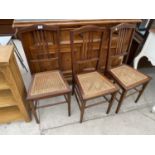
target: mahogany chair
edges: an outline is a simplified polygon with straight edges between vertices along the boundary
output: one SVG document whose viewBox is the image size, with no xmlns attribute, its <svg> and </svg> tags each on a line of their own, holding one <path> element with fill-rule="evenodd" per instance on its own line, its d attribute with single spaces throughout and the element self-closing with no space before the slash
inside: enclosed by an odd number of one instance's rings
<svg viewBox="0 0 155 155">
<path fill-rule="evenodd" d="M 85 109 L 105 102 L 105 101 L 110 103 L 109 104 L 107 111 L 107 115 L 109 113 L 117 91 L 117 87 L 103 75 L 100 72 L 99 62 L 103 60 L 100 60 L 100 56 L 101 52 L 104 52 L 103 46 L 105 39 L 106 35 L 105 34 L 105 28 L 100 27 L 92 25 L 88 25 L 90 26 L 85 26 L 71 30 L 70 34 L 71 44 L 72 60 L 73 80 L 73 84 L 72 91 L 74 92 L 81 112 L 80 117 L 80 123 L 82 123 Z M 86 102 L 97 97 L 104 97 L 105 100 L 102 102 L 87 105 Z M 111 95 L 111 99 L 108 99 L 106 95 Z"/>
<path fill-rule="evenodd" d="M 125 97 L 127 97 L 136 93 L 138 93 L 138 95 L 135 101 L 136 102 L 138 102 L 139 99 L 150 80 L 151 78 L 148 76 L 138 71 L 127 65 L 126 64 L 128 59 L 130 48 L 132 41 L 135 29 L 135 26 L 130 24 L 119 24 L 119 25 L 112 27 L 110 31 L 109 51 L 108 54 L 107 69 L 110 74 L 117 83 L 122 89 L 122 92 L 119 91 L 120 96 L 120 100 L 116 99 L 118 101 L 118 105 L 116 111 L 116 113 L 118 113 Z M 121 63 L 115 66 L 112 66 L 112 61 L 114 57 L 119 57 Z M 132 93 L 128 94 L 127 93 L 132 89 L 136 90 Z M 128 43 L 129 41 L 129 45 Z"/>
<path fill-rule="evenodd" d="M 39 108 L 43 108 L 59 104 L 66 103 L 68 104 L 68 115 L 70 116 L 71 112 L 70 109 L 71 95 L 71 91 L 68 85 L 61 72 L 60 52 L 59 33 L 59 27 L 55 26 L 35 25 L 24 29 L 19 32 L 19 36 L 22 42 L 24 39 L 24 34 L 29 33 L 31 33 L 31 45 L 29 50 L 31 55 L 33 55 L 33 59 L 29 60 L 31 64 L 37 67 L 42 71 L 34 74 L 28 91 L 27 99 L 32 101 L 30 104 L 31 109 L 37 123 L 39 123 L 40 122 L 37 116 L 36 110 Z M 43 99 L 51 97 L 55 97 L 56 96 L 64 96 L 65 101 L 53 104 L 43 105 L 38 106 L 38 100 Z M 45 62 L 47 62 L 51 70 L 47 70 L 41 65 Z"/>
</svg>

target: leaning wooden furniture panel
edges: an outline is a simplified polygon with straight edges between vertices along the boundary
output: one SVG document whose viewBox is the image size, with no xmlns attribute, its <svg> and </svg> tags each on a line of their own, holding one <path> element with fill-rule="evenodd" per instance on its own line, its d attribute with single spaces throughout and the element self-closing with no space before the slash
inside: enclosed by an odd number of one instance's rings
<svg viewBox="0 0 155 155">
<path fill-rule="evenodd" d="M 14 26 L 17 30 L 17 32 L 19 32 L 24 28 L 31 26 L 35 24 L 42 25 L 44 24 L 50 26 L 56 25 L 59 26 L 60 30 L 60 50 L 61 56 L 60 60 L 62 65 L 62 71 L 64 76 L 67 80 L 71 81 L 72 77 L 71 56 L 70 41 L 70 30 L 84 26 L 93 24 L 94 25 L 108 28 L 107 31 L 108 33 L 110 27 L 117 25 L 117 24 L 125 22 L 126 23 L 132 23 L 136 25 L 137 23 L 141 21 L 141 20 L 130 19 L 126 20 L 122 19 L 123 20 L 111 20 L 109 19 L 105 20 L 102 19 L 98 20 L 38 20 L 32 21 L 34 20 L 26 21 L 15 21 Z M 35 57 L 36 52 L 37 52 L 33 47 L 33 36 L 30 32 L 22 33 L 22 37 L 23 36 L 21 40 L 24 47 L 24 50 L 29 64 L 30 70 L 32 74 L 35 73 L 39 72 L 43 70 L 46 71 L 51 69 L 51 65 L 46 61 L 42 61 L 41 63 L 32 61 Z M 100 63 L 100 67 L 105 68 L 106 64 L 106 58 L 108 50 L 108 43 L 109 37 L 108 35 L 104 43 L 104 52 L 101 52 L 101 57 L 102 61 Z M 82 42 L 82 41 L 80 37 L 75 38 L 76 41 L 74 42 L 77 47 L 77 50 L 81 50 L 80 49 Z M 113 63 L 116 64 L 121 62 L 118 58 L 114 58 Z M 93 44 L 97 47 L 99 40 L 95 40 Z M 37 64 L 41 66 L 37 68 Z M 129 42 L 125 43 L 128 44 L 128 43 Z"/>
<path fill-rule="evenodd" d="M 28 104 L 26 100 L 25 101 L 26 96 L 26 92 L 19 69 L 16 62 L 13 52 L 13 46 L 0 46 L 0 123 L 5 123 L 17 120 L 21 120 L 30 121 L 30 119 L 28 111 Z"/>
<path fill-rule="evenodd" d="M 98 72 L 104 72 L 104 68 L 101 67 L 100 64 L 103 60 L 101 56 L 101 52 L 104 53 L 104 46 L 103 46 L 106 40 L 105 39 L 107 35 L 106 30 L 106 28 L 90 25 L 88 26 L 84 26 L 80 28 L 75 29 L 70 32 L 71 44 L 72 57 L 73 81 L 73 85 L 72 92 L 74 92 L 81 112 L 80 120 L 81 124 L 83 120 L 84 110 L 87 108 L 100 104 L 100 103 L 96 103 L 89 105 L 86 104 L 87 101 L 94 98 L 100 97 L 104 97 L 105 101 L 101 102 L 101 103 L 108 102 L 109 102 L 109 107 L 108 105 L 107 113 L 109 113 L 116 94 L 117 89 L 114 84 L 101 74 Z M 76 40 L 75 38 L 79 38 L 77 37 L 81 38 L 82 42 L 80 46 L 81 47 L 79 47 L 75 44 Z M 105 96 L 107 95 L 111 95 L 111 99 L 110 100 L 106 97 Z M 97 39 L 97 44 L 93 44 Z M 76 49 L 81 48 L 78 50 Z"/>
<path fill-rule="evenodd" d="M 110 36 L 109 49 L 108 55 L 107 68 L 109 72 L 122 89 L 122 90 L 120 93 L 120 99 L 116 99 L 118 100 L 118 105 L 116 111 L 116 113 L 118 113 L 120 109 L 122 103 L 125 97 L 132 95 L 136 93 L 139 93 L 137 99 L 134 101 L 136 102 L 138 101 L 144 90 L 149 82 L 151 78 L 136 70 L 129 66 L 125 65 L 127 61 L 128 59 L 130 48 L 132 42 L 135 29 L 135 26 L 130 24 L 120 24 L 116 26 L 111 28 Z M 115 65 L 117 66 L 113 67 L 112 68 L 111 61 L 113 57 L 120 57 L 120 60 L 125 64 L 119 65 Z M 117 37 L 116 48 L 112 48 L 113 41 L 113 37 Z M 134 88 L 135 92 L 128 95 L 126 94 L 131 90 L 133 90 Z M 128 47 L 126 43 L 126 42 L 129 42 Z"/>
</svg>

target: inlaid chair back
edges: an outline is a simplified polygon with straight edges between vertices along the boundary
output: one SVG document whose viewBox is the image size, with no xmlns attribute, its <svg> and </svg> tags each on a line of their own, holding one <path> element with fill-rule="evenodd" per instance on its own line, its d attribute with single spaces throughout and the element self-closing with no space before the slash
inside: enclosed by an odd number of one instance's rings
<svg viewBox="0 0 155 155">
<path fill-rule="evenodd" d="M 105 28 L 92 25 L 88 25 L 90 26 L 83 26 L 81 27 L 71 31 L 70 34 L 71 43 L 72 61 L 73 61 L 72 65 L 73 73 L 76 74 L 83 72 L 88 72 L 96 70 L 99 70 L 99 67 L 100 55 L 103 49 L 104 39 Z"/>
<path fill-rule="evenodd" d="M 61 69 L 60 58 L 60 53 L 59 34 L 59 28 L 56 26 L 37 25 L 33 25 L 33 26 L 28 27 L 20 30 L 18 34 L 18 35 L 22 42 L 24 47 L 24 51 L 30 51 L 25 53 L 27 53 L 26 57 L 27 57 L 30 68 L 32 68 L 31 72 L 34 73 L 50 70 L 59 69 Z"/>
<path fill-rule="evenodd" d="M 150 80 L 150 77 L 149 77 L 129 66 L 124 63 L 128 63 L 127 62 L 134 33 L 135 29 L 135 26 L 130 24 L 121 24 L 111 28 L 110 33 L 109 47 L 108 60 L 108 72 L 116 83 L 120 86 L 121 91 L 119 91 L 120 96 L 119 100 L 116 96 L 116 100 L 118 101 L 118 105 L 116 111 L 116 113 L 118 113 L 123 102 L 125 98 L 136 93 L 138 93 L 138 95 L 135 101 L 136 102 L 138 101 L 143 92 Z M 114 67 L 111 63 L 114 56 L 120 57 L 122 66 L 119 64 Z M 131 91 L 132 89 L 132 93 Z M 129 95 L 128 93 L 129 91 Z"/>
<path fill-rule="evenodd" d="M 122 63 L 127 63 L 128 58 L 130 50 L 131 44 L 132 42 L 135 29 L 135 25 L 129 24 L 120 24 L 116 26 L 115 26 L 110 29 L 110 38 L 109 43 L 108 60 L 107 67 L 109 70 L 112 66 L 112 61 L 115 59 L 112 59 L 116 57 L 118 58 L 119 56 L 120 60 L 119 65 Z"/>
</svg>

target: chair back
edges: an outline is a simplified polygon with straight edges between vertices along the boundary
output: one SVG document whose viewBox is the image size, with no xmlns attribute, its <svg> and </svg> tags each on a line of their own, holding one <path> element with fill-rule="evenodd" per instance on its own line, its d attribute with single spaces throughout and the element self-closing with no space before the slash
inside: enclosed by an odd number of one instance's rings
<svg viewBox="0 0 155 155">
<path fill-rule="evenodd" d="M 123 24 L 125 23 L 114 26 L 110 30 L 110 34 L 108 55 L 107 62 L 107 69 L 110 69 L 112 66 L 113 68 L 112 63 L 114 60 L 115 59 L 120 59 L 118 60 L 120 61 L 115 64 L 119 65 L 123 63 L 127 63 L 128 58 L 130 50 L 131 45 L 133 38 L 135 30 L 135 25 L 129 24 Z"/>
<path fill-rule="evenodd" d="M 59 28 L 56 26 L 36 25 L 35 25 L 19 30 L 18 34 L 17 34 L 23 45 L 28 62 L 31 72 L 31 73 L 35 73 L 50 70 L 61 69 L 60 56 L 60 52 L 59 33 Z"/>
<path fill-rule="evenodd" d="M 82 26 L 82 27 L 71 30 L 70 35 L 71 46 L 72 62 L 72 66 L 73 74 L 76 74 L 84 72 L 90 72 L 95 70 L 99 70 L 100 56 L 104 49 L 103 50 L 104 39 L 106 31 L 105 28 L 96 26 L 94 25 L 90 25 L 86 26 Z"/>
</svg>

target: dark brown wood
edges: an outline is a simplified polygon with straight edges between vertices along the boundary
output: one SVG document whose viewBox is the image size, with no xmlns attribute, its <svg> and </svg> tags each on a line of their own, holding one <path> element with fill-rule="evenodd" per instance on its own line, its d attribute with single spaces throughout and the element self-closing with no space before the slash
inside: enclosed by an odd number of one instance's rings
<svg viewBox="0 0 155 155">
<path fill-rule="evenodd" d="M 113 78 L 118 84 L 122 89 L 122 91 L 121 93 L 119 92 L 121 96 L 119 102 L 118 100 L 118 105 L 116 111 L 116 113 L 118 113 L 122 104 L 124 99 L 127 97 L 139 92 L 139 94 L 136 100 L 136 102 L 137 102 L 146 87 L 146 85 L 150 80 L 151 79 L 149 76 L 145 75 L 145 78 L 135 82 L 134 81 L 128 85 L 124 84 L 124 83 L 119 76 L 115 75 L 112 70 L 114 69 L 118 69 L 125 65 L 121 63 L 127 63 L 128 58 L 130 51 L 131 44 L 133 39 L 135 28 L 135 26 L 130 24 L 121 24 L 111 28 L 110 32 L 109 49 L 107 63 L 107 69 L 110 74 Z M 112 62 L 111 64 L 112 58 L 113 56 L 117 56 L 118 55 L 122 55 L 120 65 L 112 66 Z M 112 48 L 113 40 L 114 36 L 115 38 L 117 35 L 116 48 L 114 49 Z M 130 90 L 133 89 L 137 91 L 135 92 L 131 93 L 133 94 L 126 95 L 129 90 Z M 126 69 L 134 71 L 134 70 L 132 67 L 128 66 L 127 65 Z M 140 90 L 139 91 L 136 87 L 140 86 L 143 85 L 143 88 Z M 128 45 L 125 43 L 128 39 Z M 138 72 L 137 70 L 136 72 Z"/>
<path fill-rule="evenodd" d="M 99 68 L 99 60 L 101 53 L 103 50 L 103 44 L 105 40 L 106 34 L 105 28 L 92 25 L 88 25 L 81 28 L 78 28 L 74 30 L 70 31 L 71 44 L 72 58 L 73 63 L 72 64 L 73 74 L 77 74 L 82 72 L 94 70 L 98 70 Z M 75 38 L 81 38 L 83 41 L 80 47 L 81 51 L 80 49 L 79 53 L 78 53 L 74 42 Z M 100 41 L 97 48 L 94 49 L 94 39 L 96 39 Z"/>
<path fill-rule="evenodd" d="M 34 102 L 30 103 L 30 107 L 33 114 L 37 123 L 39 124 L 40 122 L 37 116 L 36 107 L 35 109 L 34 103 L 35 105 L 37 101 L 33 101 L 35 102 L 33 103 Z"/>
<path fill-rule="evenodd" d="M 68 116 L 71 116 L 71 93 L 69 93 L 68 95 L 67 93 L 68 99 L 66 101 L 68 104 Z"/>
<path fill-rule="evenodd" d="M 53 106 L 66 103 L 66 101 L 62 101 L 57 103 L 45 105 L 40 106 L 36 106 L 36 109 L 44 108 Z"/>
<path fill-rule="evenodd" d="M 94 107 L 94 106 L 102 104 L 107 102 L 106 99 L 105 101 L 101 101 L 96 103 L 94 103 L 90 105 L 85 106 L 85 108 L 87 108 Z"/>
<path fill-rule="evenodd" d="M 109 105 L 106 113 L 109 114 L 110 111 L 113 103 L 115 99 L 116 95 L 116 92 L 111 95 L 111 100 L 109 101 Z"/>
<path fill-rule="evenodd" d="M 37 72 L 38 71 L 39 72 L 61 68 L 61 64 L 60 60 L 61 58 L 60 53 L 59 28 L 56 26 L 48 27 L 50 26 L 42 25 L 33 25 L 33 26 L 26 28 L 21 29 L 18 33 L 18 35 L 21 40 L 23 44 L 24 49 L 30 52 L 26 52 L 26 54 L 29 66 L 31 68 L 31 72 L 32 74 Z M 25 43 L 25 36 L 29 35 L 30 36 L 28 40 L 27 39 Z"/>
<path fill-rule="evenodd" d="M 148 83 L 144 83 L 146 84 L 143 84 L 141 91 L 139 91 L 139 93 L 135 101 L 136 102 L 138 102 L 139 99 L 143 93 Z"/>
<path fill-rule="evenodd" d="M 81 108 L 80 121 L 80 123 L 82 123 L 84 114 L 85 109 L 86 101 L 83 101 Z"/>
<path fill-rule="evenodd" d="M 116 113 L 118 113 L 122 104 L 125 97 L 127 93 L 127 91 L 125 90 L 123 90 L 122 94 L 118 103 L 117 110 L 116 108 Z"/>
<path fill-rule="evenodd" d="M 13 24 L 14 19 L 0 19 L 0 36 L 3 35 L 1 36 L 5 35 L 3 36 L 9 35 L 13 35 L 15 32 L 12 26 Z"/>
<path fill-rule="evenodd" d="M 65 19 L 61 20 L 62 19 L 58 20 L 54 20 L 50 19 L 51 20 L 34 20 L 36 21 L 32 20 L 15 20 L 14 23 L 14 28 L 18 28 L 31 26 L 35 24 L 45 24 L 51 26 L 53 25 L 70 27 L 75 26 L 76 26 L 93 25 L 91 24 L 96 25 L 104 25 L 102 24 L 107 25 L 112 24 L 116 25 L 120 23 L 131 23 L 136 24 L 134 23 L 139 23 L 143 20 L 139 19 L 100 19 L 84 20 L 69 20 Z"/>
<path fill-rule="evenodd" d="M 113 68 L 112 61 L 112 57 L 122 56 L 120 63 L 121 64 L 117 64 L 117 66 L 122 64 L 122 62 L 127 63 L 128 58 L 132 41 L 133 39 L 135 29 L 135 25 L 127 24 L 120 24 L 115 26 L 110 29 L 110 33 L 109 48 L 107 64 L 107 68 L 109 71 L 112 66 Z M 118 38 L 117 39 L 114 43 L 114 38 Z M 115 43 L 116 47 L 114 49 L 113 47 Z"/>
<path fill-rule="evenodd" d="M 82 123 L 85 109 L 88 108 L 95 106 L 99 104 L 104 103 L 103 101 L 89 105 L 86 105 L 86 102 L 91 99 L 111 94 L 115 94 L 117 90 L 117 89 L 114 85 L 112 89 L 111 89 L 101 94 L 96 94 L 95 96 L 91 96 L 88 98 L 84 98 L 84 91 L 80 82 L 78 75 L 86 75 L 86 73 L 96 71 L 100 72 L 104 72 L 102 68 L 99 65 L 102 60 L 101 59 L 101 52 L 103 55 L 104 51 L 104 47 L 103 46 L 106 41 L 107 33 L 107 29 L 103 27 L 100 27 L 92 25 L 87 25 L 89 26 L 84 26 L 80 28 L 75 29 L 71 31 L 70 32 L 71 45 L 72 61 L 72 66 L 73 72 L 72 70 L 73 82 L 73 88 L 72 92 L 75 92 L 75 95 L 81 112 L 80 117 L 80 123 Z M 77 38 L 81 38 L 82 42 L 81 43 L 80 50 L 77 50 L 77 46 L 76 46 L 75 42 Z M 112 95 L 111 101 L 107 100 L 105 100 L 109 102 L 108 110 L 107 110 L 109 114 L 112 104 L 114 100 L 114 95 Z M 99 41 L 97 45 L 97 46 L 98 47 L 94 46 L 94 40 L 98 40 Z M 109 83 L 113 84 L 110 80 Z M 102 76 L 104 76 L 102 74 L 98 73 Z M 97 80 L 99 79 L 95 79 L 93 80 Z"/>
</svg>

